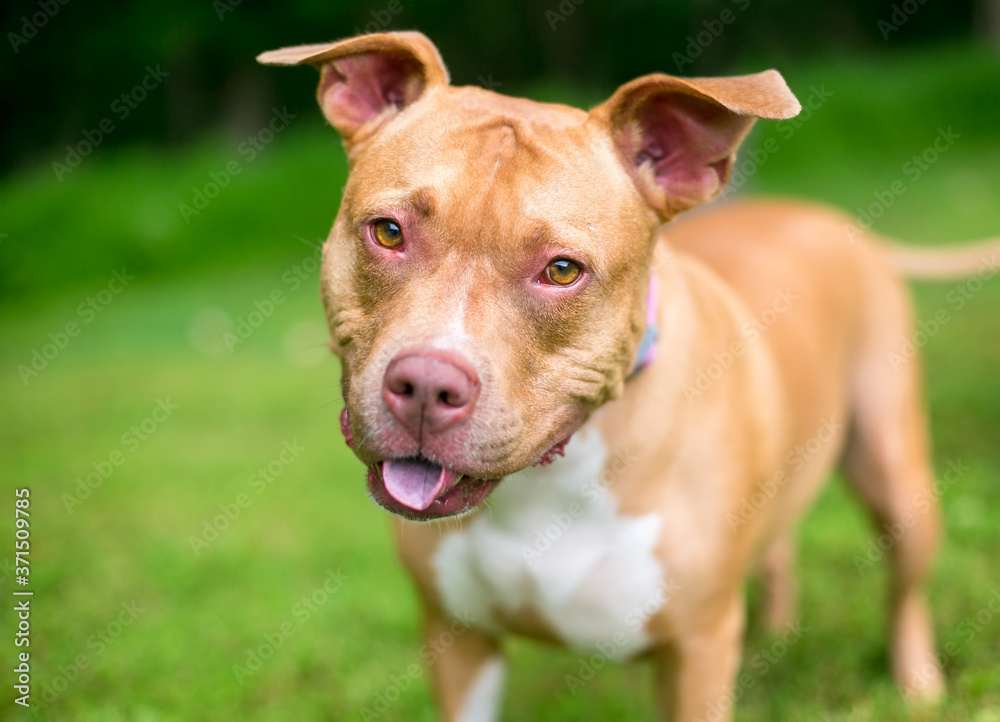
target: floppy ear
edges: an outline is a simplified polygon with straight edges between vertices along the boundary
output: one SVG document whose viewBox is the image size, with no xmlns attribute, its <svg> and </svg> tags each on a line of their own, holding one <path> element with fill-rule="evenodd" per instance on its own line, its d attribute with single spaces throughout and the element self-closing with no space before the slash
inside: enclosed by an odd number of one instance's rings
<svg viewBox="0 0 1000 722">
<path fill-rule="evenodd" d="M 434 86 L 445 86 L 450 82 L 447 71 L 437 49 L 427 37 L 418 32 L 394 32 L 359 36 L 337 42 L 291 47 L 262 53 L 256 60 L 264 65 L 291 66 L 309 64 L 318 68 L 321 74 L 317 95 L 318 102 L 325 116 L 349 144 L 359 142 L 370 136 L 380 126 L 403 109 L 416 101 Z"/>
<path fill-rule="evenodd" d="M 753 75 L 718 78 L 682 79 L 660 74 L 643 77 L 624 85 L 607 101 L 591 111 L 590 121 L 603 125 L 611 135 L 624 163 L 646 201 L 661 218 L 666 219 L 716 197 L 728 181 L 736 150 L 756 118 L 783 119 L 795 116 L 802 108 L 777 71 L 769 70 Z"/>
</svg>

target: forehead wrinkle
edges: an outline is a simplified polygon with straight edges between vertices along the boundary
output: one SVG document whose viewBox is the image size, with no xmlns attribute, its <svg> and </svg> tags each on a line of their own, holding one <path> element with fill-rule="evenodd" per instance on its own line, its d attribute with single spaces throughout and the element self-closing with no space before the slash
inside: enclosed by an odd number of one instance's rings
<svg viewBox="0 0 1000 722">
<path fill-rule="evenodd" d="M 481 147 L 488 148 L 491 142 L 485 139 L 490 137 L 493 144 L 504 145 L 513 142 L 516 147 L 538 155 L 550 155 L 553 151 L 547 147 L 543 140 L 544 136 L 557 137 L 564 131 L 553 134 L 552 129 L 547 127 L 537 128 L 534 123 L 510 114 L 488 115 L 465 124 L 461 131 L 471 133 L 481 137 Z"/>
<path fill-rule="evenodd" d="M 546 144 L 542 134 L 538 133 L 531 123 L 513 116 L 491 116 L 465 124 L 457 135 L 463 138 L 472 137 L 474 142 L 462 141 L 467 148 L 466 163 L 470 177 L 480 178 L 485 189 L 498 182 L 521 182 L 525 170 L 530 168 L 535 176 L 541 168 L 549 169 L 559 164 L 561 156 Z"/>
<path fill-rule="evenodd" d="M 497 145 L 496 155 L 490 176 L 495 179 L 502 163 L 510 158 L 516 151 L 517 139 L 517 135 L 513 125 L 505 123 L 499 129 L 499 141 Z"/>
<path fill-rule="evenodd" d="M 533 200 L 543 199 L 552 195 L 551 185 L 555 175 L 565 168 L 565 154 L 557 154 L 529 128 L 529 124 L 518 119 L 495 118 L 483 126 L 484 139 L 478 152 L 469 153 L 468 160 L 469 178 L 484 178 L 480 186 L 478 218 L 491 220 L 496 230 L 503 233 L 512 241 L 539 235 L 538 225 L 533 218 L 548 216 L 548 212 L 532 213 Z M 538 208 L 552 207 L 552 203 L 543 201 Z"/>
</svg>

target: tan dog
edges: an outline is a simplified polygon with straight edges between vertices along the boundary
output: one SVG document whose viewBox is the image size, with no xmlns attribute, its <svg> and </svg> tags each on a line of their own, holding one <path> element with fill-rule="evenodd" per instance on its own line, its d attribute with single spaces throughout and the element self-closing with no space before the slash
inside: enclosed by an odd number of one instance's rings
<svg viewBox="0 0 1000 722">
<path fill-rule="evenodd" d="M 761 562 L 772 585 L 766 618 L 777 629 L 792 619 L 791 529 L 840 460 L 879 525 L 906 525 L 892 549 L 892 672 L 906 693 L 932 699 L 943 691 L 930 622 L 920 591 L 940 533 L 933 498 L 918 362 L 898 355 L 912 325 L 909 298 L 895 275 L 899 270 L 969 272 L 983 254 L 906 253 L 845 232 L 845 218 L 823 208 L 780 202 L 732 203 L 665 228 L 675 215 L 717 197 L 728 180 L 737 147 L 755 119 L 794 117 L 800 106 L 775 70 L 744 77 L 686 80 L 653 74 L 627 84 L 591 112 L 505 97 L 479 88 L 453 88 L 435 46 L 420 33 L 403 32 L 277 50 L 259 56 L 266 65 L 315 65 L 322 73 L 317 97 L 326 117 L 343 136 L 352 171 L 324 255 L 322 287 L 334 352 L 342 359 L 345 438 L 366 466 L 372 499 L 398 515 L 398 548 L 425 601 L 428 641 L 453 640 L 432 666 L 434 685 L 446 720 L 495 720 L 504 675 L 497 640 L 508 632 L 553 641 L 602 657 L 652 656 L 659 664 L 659 691 L 665 719 L 728 718 L 744 626 L 743 580 Z M 446 525 L 412 523 L 462 515 Z"/>
</svg>

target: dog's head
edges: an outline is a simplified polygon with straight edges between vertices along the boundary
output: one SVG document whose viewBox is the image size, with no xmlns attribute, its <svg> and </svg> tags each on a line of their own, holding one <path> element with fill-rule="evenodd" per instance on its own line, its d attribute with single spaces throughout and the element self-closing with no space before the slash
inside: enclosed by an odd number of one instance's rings
<svg viewBox="0 0 1000 722">
<path fill-rule="evenodd" d="M 370 495 L 386 509 L 411 519 L 426 520 L 463 513 L 475 507 L 504 476 L 551 459 L 591 411 L 620 393 L 643 334 L 655 227 L 678 213 L 717 197 L 727 181 L 737 147 L 756 117 L 786 118 L 800 108 L 777 71 L 732 78 L 684 80 L 663 75 L 645 76 L 622 87 L 592 112 L 507 97 L 475 87 L 453 87 L 435 46 L 418 32 L 365 35 L 334 43 L 295 47 L 264 53 L 258 60 L 273 65 L 314 64 L 321 72 L 317 98 L 325 116 L 343 137 L 351 168 L 339 212 L 324 250 L 321 290 L 329 322 L 332 348 L 342 361 L 346 408 L 341 422 L 348 442 L 367 467 Z"/>
</svg>

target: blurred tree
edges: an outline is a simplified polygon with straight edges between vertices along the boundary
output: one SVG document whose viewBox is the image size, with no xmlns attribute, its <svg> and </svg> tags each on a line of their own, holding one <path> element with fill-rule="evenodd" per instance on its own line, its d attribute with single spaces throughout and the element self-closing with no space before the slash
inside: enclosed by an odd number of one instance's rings
<svg viewBox="0 0 1000 722">
<path fill-rule="evenodd" d="M 981 37 L 985 38 L 987 42 L 995 47 L 1000 48 L 1000 0 L 981 0 L 978 8 L 977 19 L 977 28 Z"/>
<path fill-rule="evenodd" d="M 5 39 L 0 76 L 0 170 L 19 164 L 54 161 L 109 117 L 116 129 L 100 141 L 115 144 L 140 139 L 166 143 L 184 142 L 212 127 L 241 135 L 260 126 L 274 105 L 302 108 L 311 101 L 312 75 L 295 72 L 275 88 L 270 73 L 252 61 L 259 51 L 283 45 L 320 41 L 373 30 L 419 28 L 437 41 L 457 83 L 492 84 L 503 92 L 514 92 L 540 80 L 567 81 L 606 89 L 631 77 L 656 70 L 693 75 L 752 69 L 821 54 L 885 53 L 900 44 L 963 41 L 979 35 L 1000 39 L 1000 0 L 954 0 L 949 3 L 903 0 L 875 3 L 864 0 L 702 0 L 686 2 L 657 0 L 494 0 L 487 2 L 440 0 L 364 0 L 341 2 L 294 0 L 266 7 L 239 0 L 176 0 L 170 3 L 95 4 L 71 0 L 12 0 L 0 5 L 0 23 Z M 115 117 L 110 105 L 141 82 L 150 66 L 170 75 L 124 118 Z"/>
</svg>

